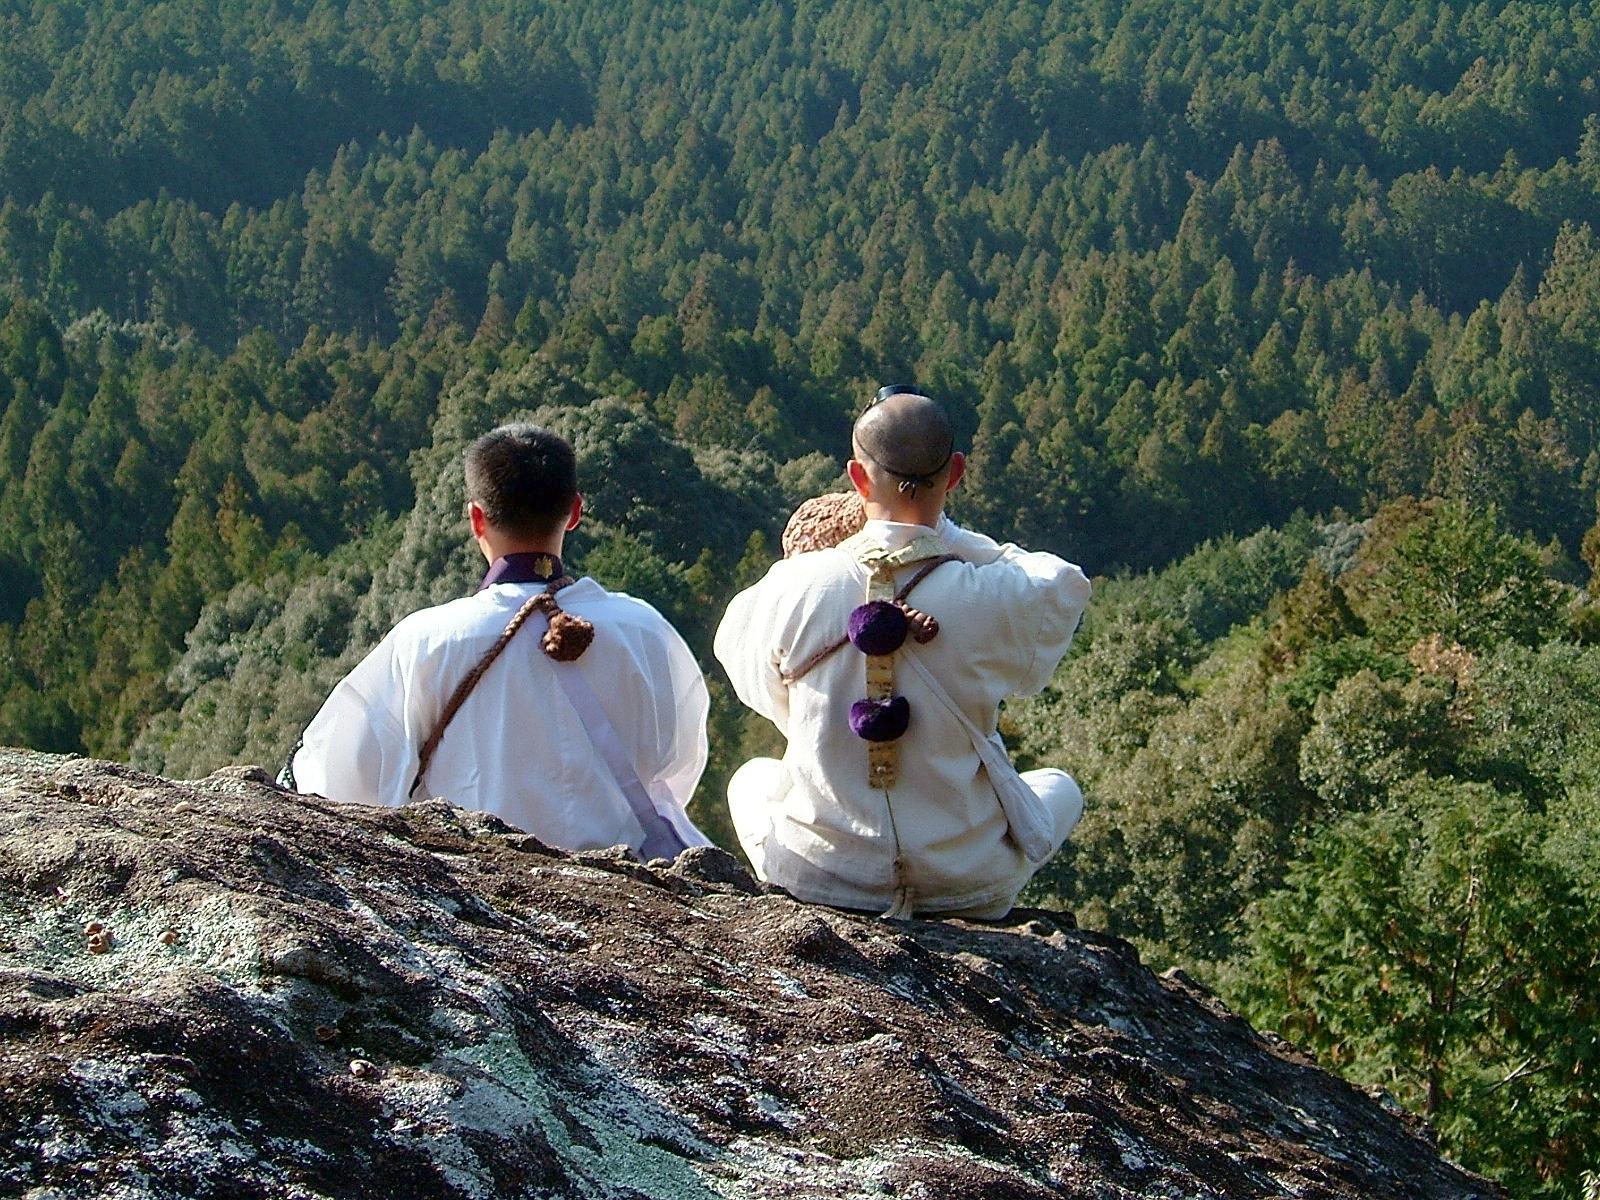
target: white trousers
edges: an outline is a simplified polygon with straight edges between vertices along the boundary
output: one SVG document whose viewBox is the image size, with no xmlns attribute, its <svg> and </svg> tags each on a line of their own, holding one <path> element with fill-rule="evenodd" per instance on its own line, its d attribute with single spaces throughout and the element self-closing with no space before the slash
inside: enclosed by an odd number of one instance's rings
<svg viewBox="0 0 1600 1200">
<path fill-rule="evenodd" d="M 742 849 L 751 863 L 758 878 L 765 879 L 766 844 L 772 828 L 772 801 L 786 785 L 784 764 L 778 759 L 755 758 L 742 765 L 728 781 L 728 795 L 730 816 Z M 1019 773 L 1020 777 L 1041 799 L 1053 818 L 1057 848 L 1065 841 L 1081 818 L 1084 805 L 1083 795 L 1075 780 L 1067 772 L 1054 768 L 1043 768 Z M 984 920 L 995 920 L 1007 915 L 1015 899 L 985 908 L 938 914 Z"/>
</svg>

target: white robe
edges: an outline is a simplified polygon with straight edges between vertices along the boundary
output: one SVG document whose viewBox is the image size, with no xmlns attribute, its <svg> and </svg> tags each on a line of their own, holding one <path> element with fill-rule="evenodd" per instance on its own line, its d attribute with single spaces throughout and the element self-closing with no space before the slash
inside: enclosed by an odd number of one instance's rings
<svg viewBox="0 0 1600 1200">
<path fill-rule="evenodd" d="M 843 634 L 851 611 L 865 600 L 869 572 L 847 553 L 831 548 L 775 563 L 764 579 L 734 598 L 718 630 L 714 649 L 742 701 L 772 721 L 789 741 L 781 765 L 767 759 L 745 765 L 730 784 L 730 810 L 759 875 L 804 900 L 880 912 L 895 902 L 897 888 L 909 888 L 917 911 L 1001 915 L 1037 867 L 1020 849 L 970 737 L 901 658 L 914 654 L 980 733 L 995 737 L 1001 700 L 1042 690 L 1065 654 L 1089 598 L 1090 583 L 1079 567 L 1053 555 L 1022 550 L 961 529 L 945 519 L 936 531 L 961 562 L 942 565 L 920 583 L 907 601 L 938 620 L 941 632 L 928 644 L 907 643 L 896 655 L 895 690 L 909 700 L 912 723 L 900 743 L 899 782 L 887 793 L 868 784 L 867 745 L 848 726 L 849 706 L 866 695 L 865 656 L 848 644 L 790 686 L 781 677 Z M 1057 848 L 1082 808 L 1076 785 L 1061 772 L 1028 773 L 1055 820 Z M 891 551 L 928 532 L 925 527 L 871 521 L 865 532 Z M 897 578 L 903 583 L 916 568 L 906 567 Z M 896 879 L 896 840 L 902 869 Z"/>
<path fill-rule="evenodd" d="M 539 648 L 545 620 L 535 613 L 481 678 L 447 728 L 414 799 L 441 796 L 460 806 L 488 812 L 558 848 L 574 850 L 643 844 L 643 830 L 554 672 L 580 671 L 603 708 L 630 762 L 659 810 L 689 846 L 708 844 L 684 811 L 706 763 L 708 697 L 703 675 L 684 641 L 649 604 L 582 578 L 559 593 L 561 608 L 594 623 L 595 640 L 576 662 L 556 663 Z M 467 597 L 408 615 L 339 683 L 308 728 L 292 764 L 298 790 L 340 800 L 395 807 L 405 804 L 423 746 L 456 684 L 477 664 L 524 601 L 545 586 L 537 583 L 499 583 Z"/>
</svg>

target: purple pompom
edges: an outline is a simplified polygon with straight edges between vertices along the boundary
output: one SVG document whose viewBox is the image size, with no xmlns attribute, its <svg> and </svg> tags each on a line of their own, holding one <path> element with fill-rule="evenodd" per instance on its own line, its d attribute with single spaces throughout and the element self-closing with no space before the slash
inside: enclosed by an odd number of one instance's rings
<svg viewBox="0 0 1600 1200">
<path fill-rule="evenodd" d="M 902 696 L 895 696 L 885 700 L 862 699 L 852 704 L 849 718 L 852 731 L 859 737 L 872 742 L 884 742 L 896 740 L 905 734 L 909 726 L 910 710 L 908 701 Z"/>
<path fill-rule="evenodd" d="M 870 656 L 890 655 L 902 646 L 908 634 L 909 622 L 903 609 L 890 601 L 874 599 L 853 609 L 848 620 L 847 630 L 850 641 L 862 652 Z"/>
</svg>

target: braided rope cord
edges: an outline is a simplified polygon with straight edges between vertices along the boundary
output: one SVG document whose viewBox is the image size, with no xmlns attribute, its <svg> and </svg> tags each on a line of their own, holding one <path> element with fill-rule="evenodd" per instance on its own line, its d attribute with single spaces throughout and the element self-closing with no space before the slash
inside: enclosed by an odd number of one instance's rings
<svg viewBox="0 0 1600 1200">
<path fill-rule="evenodd" d="M 408 798 L 416 793 L 447 728 L 479 681 L 531 615 L 537 611 L 543 611 L 553 618 L 560 610 L 555 593 L 575 582 L 571 576 L 563 576 L 550 582 L 544 590 L 529 598 L 512 617 L 496 641 L 456 687 L 446 704 L 432 732 L 421 748 L 418 768 L 408 792 Z"/>
</svg>

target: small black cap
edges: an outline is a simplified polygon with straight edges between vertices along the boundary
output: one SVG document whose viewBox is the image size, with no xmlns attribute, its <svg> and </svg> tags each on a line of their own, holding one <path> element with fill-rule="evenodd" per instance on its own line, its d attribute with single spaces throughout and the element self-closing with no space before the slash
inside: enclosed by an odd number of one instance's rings
<svg viewBox="0 0 1600 1200">
<path fill-rule="evenodd" d="M 893 396 L 903 394 L 919 394 L 914 387 L 908 385 L 890 384 L 880 387 L 877 391 L 873 403 L 879 403 Z"/>
</svg>

